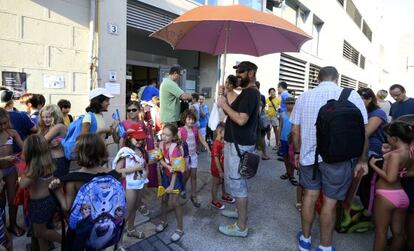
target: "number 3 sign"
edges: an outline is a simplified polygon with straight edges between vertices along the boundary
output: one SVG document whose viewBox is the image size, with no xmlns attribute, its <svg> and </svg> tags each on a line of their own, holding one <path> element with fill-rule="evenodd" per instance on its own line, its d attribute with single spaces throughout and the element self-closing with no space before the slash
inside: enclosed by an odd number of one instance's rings
<svg viewBox="0 0 414 251">
<path fill-rule="evenodd" d="M 115 24 L 111 24 L 109 23 L 107 27 L 108 33 L 114 35 L 118 35 L 119 29 L 117 25 Z"/>
</svg>

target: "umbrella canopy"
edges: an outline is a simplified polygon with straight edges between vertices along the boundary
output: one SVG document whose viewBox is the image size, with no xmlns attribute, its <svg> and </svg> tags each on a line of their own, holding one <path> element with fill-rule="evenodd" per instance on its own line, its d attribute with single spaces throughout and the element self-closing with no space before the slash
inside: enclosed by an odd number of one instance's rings
<svg viewBox="0 0 414 251">
<path fill-rule="evenodd" d="M 257 11 L 244 5 L 222 6 L 211 6 L 205 5 L 190 10 L 174 20 L 168 25 L 149 36 L 161 39 L 167 42 L 175 49 L 193 50 L 200 51 L 215 55 L 230 53 L 239 54 L 246 54 L 256 56 L 260 56 L 272 53 L 283 52 L 295 52 L 299 51 L 302 44 L 311 38 L 311 37 L 294 25 L 281 18 L 274 15 Z"/>
</svg>

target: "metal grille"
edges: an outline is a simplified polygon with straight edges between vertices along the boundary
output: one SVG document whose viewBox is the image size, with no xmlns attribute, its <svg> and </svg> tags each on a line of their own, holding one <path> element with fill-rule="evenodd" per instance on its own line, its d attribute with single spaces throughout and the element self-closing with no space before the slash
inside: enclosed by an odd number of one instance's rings
<svg viewBox="0 0 414 251">
<path fill-rule="evenodd" d="M 318 66 L 313 64 L 310 64 L 309 73 L 309 84 L 308 88 L 311 89 L 317 87 L 318 83 L 317 77 L 318 77 L 319 72 L 321 68 L 321 67 Z"/>
<path fill-rule="evenodd" d="M 370 28 L 366 22 L 365 21 L 364 19 L 363 24 L 362 31 L 365 36 L 370 40 L 368 41 L 372 41 L 372 32 Z"/>
<path fill-rule="evenodd" d="M 359 81 L 358 84 L 358 89 L 364 88 L 368 88 L 369 85 L 363 82 Z"/>
<path fill-rule="evenodd" d="M 358 65 L 359 57 L 359 52 L 346 41 L 344 39 L 343 50 L 343 57 L 344 57 L 353 63 L 357 65 Z"/>
<path fill-rule="evenodd" d="M 357 82 L 356 80 L 351 78 L 344 75 L 341 76 L 340 86 L 345 88 L 349 88 L 356 89 L 357 87 Z"/>
<path fill-rule="evenodd" d="M 360 60 L 359 64 L 360 68 L 365 69 L 365 58 L 361 53 Z"/>
<path fill-rule="evenodd" d="M 151 6 L 137 1 L 138 0 L 128 0 L 127 5 L 127 26 L 147 31 L 154 32 L 158 30 L 168 24 L 178 16 L 173 14 Z"/>
<path fill-rule="evenodd" d="M 347 0 L 346 9 L 346 11 L 350 17 L 351 17 L 358 27 L 361 27 L 362 16 L 352 1 L 353 0 Z"/>
<path fill-rule="evenodd" d="M 285 81 L 288 85 L 288 89 L 294 91 L 296 96 L 300 95 L 304 91 L 305 81 L 305 74 L 306 62 L 286 54 L 282 53 L 280 61 L 280 70 L 279 81 Z"/>
</svg>

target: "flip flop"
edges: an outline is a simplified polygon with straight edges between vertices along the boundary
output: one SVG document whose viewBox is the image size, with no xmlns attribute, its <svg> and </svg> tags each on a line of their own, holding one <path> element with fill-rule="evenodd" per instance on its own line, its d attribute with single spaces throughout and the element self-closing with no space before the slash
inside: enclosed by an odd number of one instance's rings
<svg viewBox="0 0 414 251">
<path fill-rule="evenodd" d="M 264 160 L 269 160 L 271 158 L 267 156 L 265 156 L 267 157 L 263 156 L 262 157 L 261 159 Z"/>
</svg>

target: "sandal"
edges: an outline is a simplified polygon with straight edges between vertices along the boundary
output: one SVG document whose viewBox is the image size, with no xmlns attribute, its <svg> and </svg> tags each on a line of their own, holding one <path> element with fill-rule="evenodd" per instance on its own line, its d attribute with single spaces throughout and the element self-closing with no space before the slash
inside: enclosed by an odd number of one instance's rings
<svg viewBox="0 0 414 251">
<path fill-rule="evenodd" d="M 271 158 L 267 156 L 262 156 L 261 159 L 264 160 L 269 160 Z"/>
<path fill-rule="evenodd" d="M 157 225 L 155 229 L 155 231 L 159 233 L 160 232 L 164 231 L 165 229 L 168 225 L 168 223 L 161 221 L 160 224 Z"/>
<path fill-rule="evenodd" d="M 184 231 L 178 229 L 177 228 L 173 234 L 172 233 L 171 240 L 172 242 L 176 242 L 180 240 L 184 234 Z"/>
<path fill-rule="evenodd" d="M 130 237 L 134 237 L 140 239 L 144 239 L 145 237 L 145 236 L 144 232 L 140 231 L 138 231 L 135 229 L 131 230 L 127 230 L 127 236 Z"/>
<path fill-rule="evenodd" d="M 295 178 L 296 177 L 291 176 L 290 178 L 289 176 L 289 180 L 293 186 L 298 186 L 299 183 L 298 182 Z"/>
<path fill-rule="evenodd" d="M 301 212 L 302 208 L 302 203 L 296 203 L 295 206 L 298 211 Z"/>
<path fill-rule="evenodd" d="M 146 204 L 145 206 L 144 204 L 140 206 L 138 210 L 139 210 L 139 211 L 143 216 L 147 216 L 151 213 L 150 212 L 146 206 Z"/>
<path fill-rule="evenodd" d="M 25 230 L 20 227 L 16 225 L 16 226 L 13 227 L 13 229 L 10 225 L 7 229 L 8 231 L 9 232 L 16 236 L 16 237 L 20 237 L 25 234 Z"/>
<path fill-rule="evenodd" d="M 191 199 L 190 199 L 194 207 L 199 208 L 201 205 L 198 201 L 196 197 L 191 197 Z"/>
<path fill-rule="evenodd" d="M 285 180 L 289 178 L 288 174 L 286 173 L 282 175 L 281 174 L 280 179 Z"/>
</svg>

